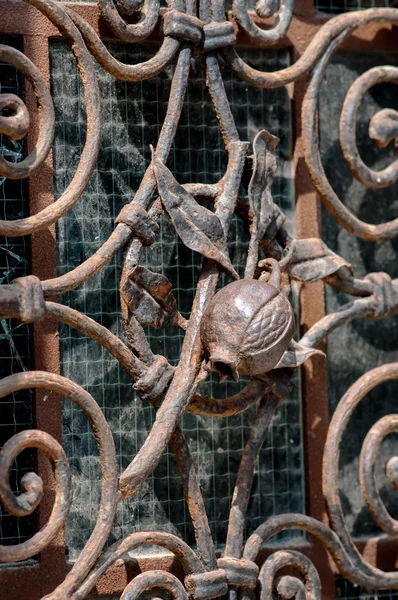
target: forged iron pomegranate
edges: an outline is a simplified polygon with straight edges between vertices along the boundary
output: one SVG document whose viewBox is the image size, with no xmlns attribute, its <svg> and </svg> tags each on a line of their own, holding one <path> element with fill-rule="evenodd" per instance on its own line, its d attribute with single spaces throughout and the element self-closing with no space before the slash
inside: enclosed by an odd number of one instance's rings
<svg viewBox="0 0 398 600">
<path fill-rule="evenodd" d="M 249 279 L 236 281 L 226 286 L 215 295 L 205 312 L 201 325 L 201 340 L 211 367 L 222 376 L 228 376 L 237 381 L 240 375 L 259 375 L 273 369 L 281 358 L 293 336 L 295 327 L 293 310 L 291 304 L 280 289 L 280 267 L 275 259 L 267 259 L 272 266 L 272 271 L 269 281 Z"/>
</svg>

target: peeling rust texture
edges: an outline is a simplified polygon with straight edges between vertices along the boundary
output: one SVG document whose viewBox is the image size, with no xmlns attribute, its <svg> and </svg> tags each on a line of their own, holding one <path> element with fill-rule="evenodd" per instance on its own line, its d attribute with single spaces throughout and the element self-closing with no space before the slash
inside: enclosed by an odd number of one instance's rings
<svg viewBox="0 0 398 600">
<path fill-rule="evenodd" d="M 292 0 L 256 0 L 257 17 L 275 17 L 274 24 L 262 30 L 241 0 L 233 0 L 231 15 L 227 15 L 222 0 L 172 0 L 162 13 L 157 0 L 99 0 L 100 13 L 116 37 L 131 44 L 147 38 L 161 19 L 162 46 L 148 62 L 134 65 L 120 63 L 109 52 L 91 25 L 71 8 L 51 0 L 25 0 L 57 27 L 76 58 L 84 86 L 87 120 L 86 141 L 75 174 L 63 195 L 38 213 L 15 221 L 0 221 L 0 235 L 22 236 L 45 230 L 79 201 L 95 167 L 100 147 L 102 116 L 95 62 L 119 80 L 136 81 L 151 78 L 173 65 L 173 76 L 167 112 L 152 159 L 137 192 L 116 218 L 114 232 L 97 252 L 69 273 L 44 282 L 31 274 L 0 287 L 0 319 L 13 318 L 28 323 L 49 319 L 68 325 L 103 346 L 124 367 L 142 400 L 154 404 L 157 419 L 141 449 L 123 472 L 119 472 L 111 430 L 95 399 L 74 382 L 52 373 L 31 370 L 0 380 L 0 397 L 21 389 L 40 388 L 70 398 L 84 413 L 97 440 L 102 472 L 102 495 L 96 525 L 81 554 L 60 585 L 44 597 L 49 600 L 84 599 L 110 567 L 137 546 L 164 547 L 181 562 L 182 580 L 161 569 L 139 574 L 130 581 L 120 597 L 125 600 L 162 590 L 175 600 L 209 600 L 229 593 L 231 599 L 291 597 L 314 599 L 321 598 L 321 579 L 309 558 L 294 550 L 275 550 L 259 570 L 257 562 L 262 544 L 284 529 L 306 530 L 325 545 L 340 573 L 355 584 L 374 589 L 398 589 L 398 573 L 380 571 L 366 562 L 357 550 L 347 530 L 339 496 L 339 452 L 342 436 L 357 405 L 378 384 L 398 377 L 398 364 L 383 365 L 362 376 L 341 399 L 330 424 L 323 460 L 323 490 L 331 525 L 301 514 L 286 514 L 269 518 L 244 542 L 245 519 L 256 462 L 277 408 L 288 397 L 295 372 L 331 331 L 356 318 L 385 319 L 398 313 L 398 282 L 382 272 L 356 278 L 348 258 L 336 255 L 319 239 L 294 240 L 285 228 L 285 216 L 272 198 L 271 187 L 276 168 L 275 149 L 279 140 L 270 132 L 260 130 L 253 140 L 240 140 L 226 95 L 220 69 L 219 51 L 233 72 L 252 85 L 265 88 L 283 86 L 310 74 L 302 110 L 304 156 L 315 187 L 337 224 L 368 242 L 398 237 L 398 219 L 376 225 L 363 222 L 344 206 L 328 182 L 321 162 L 317 122 L 319 89 L 330 57 L 346 37 L 359 28 L 375 21 L 398 25 L 398 8 L 382 8 L 340 15 L 322 26 L 296 62 L 280 72 L 259 72 L 243 62 L 234 47 L 238 25 L 255 44 L 264 47 L 279 43 L 288 31 L 294 7 Z M 255 404 L 258 408 L 238 469 L 224 554 L 217 558 L 193 460 L 180 423 L 184 411 L 220 418 L 242 412 Z M 45 431 L 29 430 L 11 436 L 0 452 L 0 503 L 7 513 L 21 518 L 34 512 L 47 493 L 40 475 L 30 472 L 22 478 L 18 497 L 8 485 L 14 458 L 26 448 L 36 448 L 47 455 L 55 475 L 55 500 L 47 523 L 30 539 L 14 546 L 0 546 L 0 563 L 13 563 L 30 558 L 46 548 L 65 524 L 72 502 L 70 466 L 61 445 Z M 203 54 L 203 69 L 228 156 L 227 170 L 217 185 L 180 184 L 166 166 L 182 110 L 194 51 Z M 135 495 L 157 466 L 169 442 L 176 459 L 196 537 L 196 553 L 180 538 L 165 532 L 138 532 L 104 550 L 120 502 Z M 169 279 L 140 265 L 141 249 L 157 240 L 160 215 L 167 215 L 183 243 L 203 258 L 190 318 L 182 317 Z M 120 250 L 125 251 L 119 293 L 127 344 L 94 320 L 52 299 L 92 278 Z M 357 113 L 367 91 L 381 82 L 398 83 L 398 70 L 388 65 L 369 69 L 352 84 L 341 111 L 340 138 L 344 156 L 354 177 L 370 189 L 390 186 L 398 180 L 398 160 L 378 172 L 371 169 L 361 160 L 355 139 Z M 0 177 L 22 179 L 43 168 L 54 138 L 55 115 L 49 86 L 36 66 L 22 52 L 0 44 L 0 60 L 17 68 L 32 86 L 37 99 L 38 137 L 30 155 L 14 164 L 0 154 Z M 309 284 L 321 280 L 354 298 L 313 325 L 298 342 L 293 340 L 294 316 L 289 297 L 291 279 Z M 379 448 L 387 434 L 398 431 L 398 416 L 392 415 L 379 419 L 366 436 L 360 457 L 360 482 L 365 501 L 377 524 L 389 535 L 398 535 L 398 522 L 390 516 L 376 487 L 374 473 Z M 0 133 L 12 140 L 22 139 L 29 130 L 32 116 L 20 97 L 0 93 Z M 153 354 L 145 334 L 145 327 L 179 327 L 185 335 L 178 366 L 171 366 L 164 356 Z M 226 241 L 233 213 L 245 221 L 251 235 L 244 278 L 240 279 L 229 258 Z M 385 108 L 370 119 L 369 137 L 381 149 L 398 139 L 398 114 Z M 248 375 L 251 380 L 241 392 L 222 400 L 200 395 L 200 387 L 213 371 L 223 380 Z M 391 487 L 398 489 L 398 457 L 391 458 L 385 468 Z M 232 280 L 216 292 L 221 271 Z M 249 202 L 243 203 L 237 192 L 245 186 Z M 242 175 L 251 169 L 250 182 Z M 212 211 L 202 201 L 213 203 Z"/>
</svg>

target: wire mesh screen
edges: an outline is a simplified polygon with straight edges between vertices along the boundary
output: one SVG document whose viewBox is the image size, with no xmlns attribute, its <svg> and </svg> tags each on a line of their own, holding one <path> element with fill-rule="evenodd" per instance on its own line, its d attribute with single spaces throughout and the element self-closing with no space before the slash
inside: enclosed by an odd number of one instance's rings
<svg viewBox="0 0 398 600">
<path fill-rule="evenodd" d="M 352 584 L 340 576 L 337 576 L 335 580 L 336 582 L 336 594 L 335 596 L 337 600 L 394 600 L 398 599 L 398 594 L 396 590 L 385 591 L 381 590 L 376 591 L 374 590 L 367 590 L 357 585 Z"/>
<path fill-rule="evenodd" d="M 112 231 L 116 215 L 137 189 L 150 159 L 149 143 L 156 144 L 165 113 L 170 84 L 170 72 L 146 82 L 133 84 L 116 81 L 101 72 L 99 76 L 104 110 L 103 141 L 98 165 L 84 196 L 58 225 L 58 260 L 59 274 L 72 269 L 93 253 Z M 101 406 L 113 432 L 121 471 L 126 467 L 143 443 L 154 420 L 154 410 L 133 394 L 131 380 L 101 347 L 63 325 L 60 332 L 62 373 L 87 389 Z M 241 415 L 222 420 L 185 415 L 182 423 L 193 456 L 216 544 L 220 546 L 225 542 L 229 507 L 240 456 L 245 443 L 253 410 Z M 281 409 L 262 452 L 255 476 L 247 525 L 248 534 L 269 515 L 279 512 L 302 511 L 304 507 L 300 415 L 298 389 Z M 226 160 L 217 124 L 198 64 L 195 60 L 180 126 L 167 164 L 180 182 L 216 182 L 224 172 Z M 265 127 L 282 139 L 279 148 L 279 171 L 273 188 L 275 200 L 293 222 L 293 194 L 291 172 L 290 102 L 285 90 L 254 90 L 225 71 L 223 77 L 242 139 L 253 140 L 255 133 Z M 194 535 L 173 455 L 167 452 L 159 466 L 136 497 L 120 505 L 110 543 L 136 530 L 166 530 L 177 534 L 194 546 Z M 75 558 L 92 529 L 98 503 L 101 477 L 95 441 L 81 412 L 65 401 L 63 412 L 63 443 L 74 472 L 74 503 L 66 534 L 69 559 Z M 72 178 L 85 136 L 84 102 L 74 60 L 68 48 L 59 41 L 51 44 L 52 89 L 57 113 L 57 128 L 54 149 L 55 188 L 58 196 Z M 164 273 L 172 283 L 180 310 L 185 317 L 189 316 L 200 263 L 198 257 L 179 242 L 169 222 L 164 218 L 157 242 L 142 254 L 141 263 L 155 271 Z M 64 296 L 62 301 L 90 316 L 123 338 L 118 291 L 121 259 L 120 255 L 81 288 Z M 182 338 L 180 330 L 148 331 L 153 350 L 175 364 L 181 348 Z M 241 221 L 235 217 L 228 240 L 231 257 L 241 275 L 249 237 Z M 261 52 L 246 52 L 246 57 L 258 68 L 282 68 L 289 63 L 286 51 Z M 111 52 L 124 63 L 145 61 L 155 52 L 151 47 L 133 48 L 114 43 L 109 45 Z M 199 392 L 221 398 L 234 393 L 239 389 L 235 383 L 220 385 L 211 379 Z"/>
<path fill-rule="evenodd" d="M 315 9 L 327 13 L 334 14 L 338 14 L 346 12 L 381 7 L 389 7 L 395 5 L 395 0 L 315 0 Z"/>
<path fill-rule="evenodd" d="M 31 368 L 30 343 L 30 326 L 10 319 L 0 321 L 0 373 L 2 378 Z M 1 422 L 0 427 L 0 447 L 15 434 L 33 426 L 33 416 L 32 395 L 30 390 L 16 392 L 0 399 Z M 7 283 L 16 278 L 29 275 L 29 240 L 24 237 L 0 237 L 0 283 Z M 0 201 L 1 219 L 10 220 L 28 215 L 28 198 L 24 180 L 15 180 L 0 178 Z M 35 515 L 19 518 L 4 513 L 0 505 L 0 544 L 17 544 L 30 537 L 35 531 Z M 34 468 L 34 456 L 32 451 L 23 451 L 15 461 L 10 474 L 10 481 L 13 492 L 21 493 L 20 482 L 23 475 Z M 1 93 L 13 93 L 22 97 L 22 82 L 19 71 L 9 65 L 0 62 L 1 80 Z M 0 145 L 2 154 L 10 161 L 17 162 L 23 155 L 23 141 L 11 141 L 0 133 Z M 21 39 L 14 37 L 0 36 L 0 42 L 21 49 Z"/>
</svg>

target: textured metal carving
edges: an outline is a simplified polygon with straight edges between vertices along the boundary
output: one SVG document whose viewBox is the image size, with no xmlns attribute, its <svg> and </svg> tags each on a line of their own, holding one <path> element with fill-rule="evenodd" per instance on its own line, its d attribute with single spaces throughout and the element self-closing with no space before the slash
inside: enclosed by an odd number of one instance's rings
<svg viewBox="0 0 398 600">
<path fill-rule="evenodd" d="M 314 535 L 328 550 L 341 574 L 357 584 L 376 589 L 398 589 L 398 572 L 383 572 L 368 564 L 357 551 L 345 524 L 339 494 L 339 445 L 353 410 L 371 389 L 385 380 L 398 378 L 398 364 L 387 364 L 365 374 L 346 392 L 332 418 L 324 455 L 323 488 L 331 526 L 301 514 L 286 514 L 270 518 L 244 543 L 244 524 L 256 460 L 277 406 L 287 398 L 295 370 L 314 353 L 322 340 L 334 329 L 356 318 L 384 319 L 398 313 L 398 282 L 384 273 L 371 273 L 362 279 L 356 278 L 348 261 L 332 252 L 320 239 L 293 240 L 284 226 L 284 215 L 270 195 L 276 167 L 275 149 L 279 139 L 263 130 L 252 141 L 253 155 L 249 154 L 249 142 L 240 140 L 224 89 L 219 66 L 219 52 L 234 73 L 253 86 L 279 88 L 310 73 L 302 117 L 305 157 L 316 189 L 328 210 L 342 227 L 367 241 L 389 239 L 398 236 L 398 220 L 373 226 L 362 221 L 344 206 L 329 184 L 322 166 L 317 135 L 317 103 L 321 81 L 332 53 L 351 32 L 374 21 L 398 25 L 398 9 L 376 9 L 341 15 L 325 23 L 296 63 L 279 72 L 260 72 L 247 65 L 234 48 L 237 24 L 260 46 L 273 46 L 286 34 L 292 17 L 293 0 L 257 0 L 255 10 L 260 17 L 277 17 L 269 29 L 260 28 L 242 0 L 234 0 L 229 18 L 221 1 L 170 0 L 168 8 L 161 14 L 158 0 L 98 0 L 101 14 L 118 39 L 131 43 L 146 39 L 161 20 L 163 42 L 156 55 L 142 65 L 123 64 L 114 58 L 89 24 L 69 7 L 50 0 L 26 0 L 58 27 L 75 56 L 83 81 L 87 119 L 86 140 L 75 175 L 61 197 L 37 214 L 12 221 L 0 221 L 0 235 L 21 236 L 39 232 L 54 223 L 79 200 L 93 172 L 100 148 L 102 113 L 94 59 L 111 75 L 125 81 L 148 80 L 175 62 L 167 114 L 155 149 L 138 191 L 116 218 L 114 232 L 100 249 L 71 272 L 44 282 L 31 275 L 0 287 L 0 317 L 13 317 L 27 323 L 49 318 L 66 324 L 101 344 L 125 368 L 141 398 L 157 407 L 156 420 L 144 444 L 123 473 L 119 472 L 111 429 L 94 398 L 74 382 L 53 373 L 34 371 L 13 375 L 0 381 L 0 397 L 20 389 L 41 388 L 66 396 L 82 410 L 97 440 L 102 472 L 102 495 L 96 525 L 81 554 L 60 586 L 45 597 L 52 600 L 84 599 L 111 565 L 135 548 L 147 545 L 165 547 L 180 560 L 184 581 L 158 569 L 138 575 L 127 586 L 120 598 L 132 600 L 145 592 L 162 589 L 175 600 L 209 600 L 226 594 L 246 600 L 256 589 L 263 600 L 274 597 L 321 598 L 321 584 L 313 563 L 299 551 L 287 550 L 274 552 L 259 569 L 257 561 L 262 544 L 282 530 L 299 529 Z M 180 421 L 184 411 L 220 418 L 243 411 L 255 404 L 259 405 L 237 475 L 224 554 L 217 559 L 198 482 Z M 194 49 L 202 54 L 206 79 L 228 155 L 227 171 L 217 185 L 179 185 L 166 165 L 182 109 Z M 70 468 L 61 444 L 43 431 L 31 430 L 14 435 L 0 451 L 0 501 L 7 513 L 21 518 L 34 512 L 44 496 L 43 482 L 36 473 L 28 473 L 21 482 L 23 493 L 16 498 L 8 485 L 12 461 L 24 448 L 39 448 L 52 462 L 57 489 L 49 521 L 31 539 L 14 546 L 0 546 L 0 563 L 17 562 L 33 556 L 46 547 L 65 523 L 72 501 Z M 167 532 L 138 532 L 104 550 L 119 503 L 135 495 L 156 467 L 169 442 L 174 451 L 196 535 L 197 553 L 179 538 Z M 156 241 L 161 214 L 167 214 L 183 244 L 203 257 L 190 319 L 183 319 L 168 278 L 140 265 L 141 249 Z M 129 346 L 89 317 L 49 299 L 83 284 L 123 249 L 124 255 L 120 288 L 123 319 Z M 16 67 L 32 85 L 38 101 L 39 133 L 34 150 L 18 164 L 0 156 L 0 176 L 21 180 L 42 167 L 53 142 L 55 118 L 51 94 L 38 68 L 19 50 L 1 45 L 0 60 Z M 356 113 L 366 91 L 381 81 L 398 82 L 396 68 L 386 66 L 369 70 L 355 81 L 348 93 L 341 114 L 340 137 L 344 155 L 354 177 L 370 188 L 389 186 L 397 180 L 397 160 L 378 173 L 363 164 L 355 142 Z M 293 340 L 294 318 L 289 298 L 291 280 L 310 282 L 320 280 L 356 298 L 319 321 L 298 342 Z M 377 453 L 385 436 L 398 429 L 398 417 L 392 414 L 376 423 L 364 441 L 360 459 L 361 488 L 370 512 L 383 531 L 396 536 L 398 524 L 388 513 L 375 485 L 374 472 Z M 173 368 L 164 356 L 152 354 L 143 326 L 180 327 L 185 335 L 179 363 Z M 10 94 L 0 94 L 0 131 L 12 140 L 21 139 L 30 127 L 29 113 L 22 99 Z M 240 281 L 228 255 L 226 240 L 234 211 L 247 221 L 251 235 L 244 278 Z M 213 370 L 223 377 L 252 376 L 243 391 L 222 401 L 200 395 L 200 386 Z M 386 109 L 373 116 L 368 135 L 380 148 L 397 139 L 397 113 Z M 248 205 L 238 199 L 245 164 L 252 174 L 247 189 Z M 393 457 L 385 467 L 392 487 L 398 489 L 397 458 Z M 217 292 L 220 272 L 233 280 Z M 278 576 L 286 566 L 298 574 Z M 203 201 L 214 203 L 214 211 L 203 206 Z M 129 23 L 121 15 L 134 15 Z"/>
<path fill-rule="evenodd" d="M 295 327 L 293 309 L 287 298 L 280 290 L 280 264 L 274 259 L 268 259 L 273 269 L 268 282 L 263 281 L 263 275 L 258 279 L 245 279 L 229 284 L 216 294 L 207 307 L 201 323 L 201 340 L 210 364 L 210 370 L 217 370 L 221 376 L 229 376 L 238 381 L 240 375 L 261 375 L 273 369 L 279 362 L 292 339 Z"/>
</svg>

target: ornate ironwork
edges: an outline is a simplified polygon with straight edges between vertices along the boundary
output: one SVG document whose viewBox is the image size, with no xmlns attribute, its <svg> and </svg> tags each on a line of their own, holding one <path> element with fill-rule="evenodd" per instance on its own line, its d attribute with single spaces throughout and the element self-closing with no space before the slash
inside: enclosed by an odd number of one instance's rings
<svg viewBox="0 0 398 600">
<path fill-rule="evenodd" d="M 78 201 L 94 170 L 101 140 L 101 103 L 93 57 L 107 72 L 122 80 L 137 81 L 154 77 L 175 61 L 168 109 L 156 148 L 138 191 L 117 217 L 114 231 L 104 245 L 77 268 L 57 278 L 41 281 L 32 274 L 0 287 L 0 315 L 29 323 L 45 318 L 65 323 L 101 344 L 125 368 L 141 398 L 157 407 L 156 420 L 144 444 L 127 468 L 119 474 L 111 429 L 94 398 L 74 382 L 53 373 L 34 371 L 15 374 L 0 381 L 0 397 L 25 388 L 45 388 L 69 398 L 84 412 L 97 441 L 102 467 L 102 495 L 97 521 L 89 540 L 61 585 L 45 598 L 53 600 L 84 599 L 104 572 L 117 560 L 138 546 L 155 545 L 165 547 L 180 559 L 185 576 L 183 583 L 170 573 L 156 570 L 140 574 L 127 585 L 121 600 L 137 598 L 142 592 L 160 588 L 174 599 L 208 600 L 228 593 L 246 600 L 256 588 L 262 600 L 277 594 L 284 598 L 320 598 L 321 584 L 314 566 L 300 551 L 275 551 L 259 570 L 256 560 L 263 543 L 282 530 L 297 529 L 310 533 L 323 543 L 343 575 L 356 584 L 379 589 L 398 589 L 398 572 L 383 572 L 367 563 L 357 550 L 345 524 L 339 494 L 338 460 L 340 440 L 355 407 L 371 389 L 384 381 L 398 377 L 398 363 L 384 365 L 365 374 L 344 394 L 332 418 L 324 454 L 323 488 L 331 526 L 301 514 L 286 514 L 268 519 L 244 544 L 244 524 L 256 459 L 278 405 L 288 397 L 293 372 L 317 350 L 319 344 L 332 330 L 356 318 L 384 319 L 398 312 L 398 282 L 384 273 L 371 273 L 361 280 L 355 277 L 349 262 L 332 252 L 320 239 L 293 240 L 284 226 L 284 215 L 272 199 L 271 186 L 276 167 L 275 149 L 279 139 L 263 130 L 252 141 L 254 157 L 248 156 L 249 143 L 239 139 L 220 73 L 219 52 L 234 73 L 252 85 L 265 88 L 283 86 L 310 73 L 302 114 L 305 157 L 315 186 L 326 207 L 342 228 L 366 240 L 385 240 L 398 236 L 398 219 L 375 226 L 362 221 L 345 207 L 330 186 L 322 166 L 317 135 L 318 90 L 331 55 L 351 32 L 374 21 L 398 25 L 398 10 L 385 8 L 346 14 L 328 20 L 296 63 L 278 72 L 259 72 L 245 63 L 234 46 L 238 24 L 252 41 L 266 48 L 277 43 L 287 32 L 293 13 L 293 0 L 256 0 L 256 15 L 276 17 L 270 29 L 260 29 L 242 0 L 235 0 L 228 18 L 221 0 L 172 0 L 161 14 L 158 0 L 97 0 L 103 17 L 118 39 L 131 43 L 147 39 L 161 17 L 164 40 L 156 55 L 145 63 L 130 65 L 115 60 L 90 25 L 69 7 L 50 0 L 26 0 L 57 26 L 76 57 L 83 82 L 87 116 L 87 136 L 76 173 L 61 197 L 37 214 L 21 219 L 0 222 L 0 235 L 21 236 L 37 232 L 56 222 Z M 224 554 L 217 559 L 198 482 L 180 421 L 184 411 L 220 418 L 243 411 L 255 404 L 259 404 L 237 475 Z M 180 185 L 165 165 L 179 121 L 194 51 L 202 54 L 206 79 L 228 155 L 227 171 L 217 185 Z M 1 563 L 25 560 L 45 548 L 65 523 L 72 501 L 70 468 L 61 444 L 43 431 L 31 430 L 14 435 L 0 451 L 0 500 L 7 513 L 20 517 L 32 514 L 44 497 L 43 481 L 33 472 L 20 481 L 24 492 L 16 497 L 9 487 L 9 472 L 14 458 L 26 447 L 42 449 L 53 465 L 57 491 L 50 519 L 32 538 L 15 546 L 0 546 Z M 138 532 L 104 550 L 119 502 L 136 494 L 157 465 L 169 442 L 174 450 L 196 536 L 197 554 L 180 538 L 165 532 Z M 167 214 L 184 245 L 204 256 L 189 320 L 182 318 L 168 278 L 140 266 L 141 249 L 155 242 L 162 213 Z M 96 321 L 49 298 L 74 289 L 94 275 L 119 251 L 125 250 L 120 288 L 123 319 L 130 348 Z M 398 68 L 387 66 L 370 69 L 353 83 L 345 99 L 340 121 L 340 142 L 353 176 L 370 188 L 388 187 L 398 179 L 398 160 L 377 173 L 362 162 L 355 140 L 356 114 L 366 91 L 383 80 L 398 84 Z M 38 68 L 20 51 L 1 44 L 0 60 L 16 67 L 32 85 L 38 101 L 39 135 L 33 151 L 18 164 L 0 156 L 0 175 L 12 179 L 25 178 L 41 167 L 52 146 L 55 120 L 51 94 Z M 322 281 L 356 298 L 320 320 L 297 342 L 293 340 L 294 318 L 289 298 L 291 279 L 301 282 Z M 388 513 L 376 488 L 374 473 L 376 457 L 384 436 L 398 429 L 398 417 L 392 414 L 376 423 L 365 438 L 360 459 L 360 477 L 363 496 L 377 524 L 387 533 L 397 534 L 398 524 Z M 143 326 L 179 326 L 185 333 L 179 364 L 173 368 L 164 357 L 152 354 Z M 240 280 L 229 259 L 225 241 L 234 211 L 250 225 L 251 237 L 244 279 Z M 21 99 L 11 94 L 0 94 L 0 131 L 12 140 L 21 139 L 29 130 L 29 112 Z M 242 391 L 222 401 L 200 395 L 200 386 L 213 370 L 223 379 L 248 374 L 252 379 Z M 398 113 L 385 109 L 372 118 L 368 135 L 381 148 L 397 138 Z M 253 171 L 247 190 L 250 205 L 243 205 L 238 195 L 245 163 Z M 397 456 L 388 461 L 387 474 L 392 487 L 398 488 Z M 236 280 L 215 293 L 221 271 Z M 298 575 L 277 576 L 284 567 L 294 568 Z M 125 13 L 136 16 L 132 24 L 122 18 Z M 214 212 L 203 206 L 203 201 L 214 203 Z"/>
</svg>

